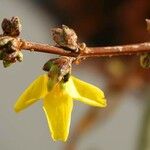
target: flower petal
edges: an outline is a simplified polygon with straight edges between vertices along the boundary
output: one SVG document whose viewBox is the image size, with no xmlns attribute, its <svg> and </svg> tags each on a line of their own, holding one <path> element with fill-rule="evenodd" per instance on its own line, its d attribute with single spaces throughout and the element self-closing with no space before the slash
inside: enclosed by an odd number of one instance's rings
<svg viewBox="0 0 150 150">
<path fill-rule="evenodd" d="M 47 89 L 48 77 L 46 74 L 44 75 L 39 76 L 36 80 L 31 83 L 31 84 L 24 92 L 19 98 L 16 103 L 14 107 L 14 109 L 17 113 L 18 112 L 29 106 L 38 100 L 42 98 L 47 94 Z"/>
<path fill-rule="evenodd" d="M 69 94 L 71 94 L 71 96 L 75 99 L 85 103 L 89 105 L 100 107 L 106 107 L 107 103 L 106 104 L 106 99 L 105 99 L 103 91 L 96 87 L 90 84 L 80 80 L 72 76 L 71 76 L 68 83 L 67 84 L 69 85 L 66 85 L 67 89 Z"/>
<path fill-rule="evenodd" d="M 70 124 L 72 108 L 73 108 L 73 103 L 72 98 L 68 96 L 68 95 L 64 90 L 59 88 L 55 86 L 53 90 L 44 98 L 44 104 L 43 108 L 45 112 L 45 114 L 47 118 L 48 123 L 52 138 L 56 141 L 57 140 L 59 140 L 66 141 L 69 133 Z"/>
</svg>

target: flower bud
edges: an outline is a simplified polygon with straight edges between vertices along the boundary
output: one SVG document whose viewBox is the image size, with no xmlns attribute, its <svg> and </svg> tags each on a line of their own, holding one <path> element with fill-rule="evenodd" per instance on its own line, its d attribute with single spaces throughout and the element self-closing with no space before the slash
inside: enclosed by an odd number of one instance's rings
<svg viewBox="0 0 150 150">
<path fill-rule="evenodd" d="M 0 37 L 0 48 L 2 48 L 10 42 L 8 41 L 10 41 L 14 38 L 12 38 L 8 36 L 2 36 L 4 37 Z"/>
<path fill-rule="evenodd" d="M 53 39 L 58 45 L 58 46 L 66 48 L 66 50 L 75 51 L 77 52 L 78 51 L 78 47 L 77 40 L 78 38 L 74 30 L 72 29 L 71 29 L 65 25 L 62 25 L 62 28 L 54 28 L 52 31 L 53 35 Z"/>
<path fill-rule="evenodd" d="M 5 35 L 7 35 L 15 37 L 19 36 L 19 35 L 21 31 L 21 25 L 20 21 L 18 17 L 12 17 L 11 20 L 5 18 L 2 22 L 2 26 L 1 24 L 4 34 Z"/>
<path fill-rule="evenodd" d="M 18 51 L 18 53 L 17 57 L 16 57 L 19 62 L 22 62 L 23 60 L 23 55 L 21 51 Z"/>
<path fill-rule="evenodd" d="M 150 68 L 150 53 L 147 53 L 140 55 L 140 65 L 144 68 L 148 68 L 146 69 Z"/>
<path fill-rule="evenodd" d="M 11 62 L 6 60 L 3 60 L 3 66 L 6 68 L 10 66 L 10 65 L 14 63 Z"/>
</svg>

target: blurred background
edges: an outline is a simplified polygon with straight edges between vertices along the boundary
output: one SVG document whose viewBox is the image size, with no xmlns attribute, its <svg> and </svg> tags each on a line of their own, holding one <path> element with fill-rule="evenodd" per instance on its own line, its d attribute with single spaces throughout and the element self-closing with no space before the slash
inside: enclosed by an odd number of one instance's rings
<svg viewBox="0 0 150 150">
<path fill-rule="evenodd" d="M 17 98 L 32 81 L 39 75 L 43 73 L 42 68 L 43 64 L 51 57 L 56 57 L 52 55 L 33 52 L 24 52 L 24 62 L 16 64 L 7 69 L 3 68 L 2 63 L 0 66 L 0 150 L 50 150 L 48 149 L 57 150 L 150 150 L 150 74 L 150 70 L 141 68 L 139 64 L 139 56 L 124 56 L 108 58 L 94 58 L 85 60 L 79 65 L 73 67 L 73 74 L 78 77 L 101 88 L 105 93 L 108 103 L 108 107 L 104 109 L 93 108 L 79 102 L 74 101 L 74 107 L 69 138 L 66 143 L 58 142 L 53 142 L 49 134 L 46 120 L 42 108 L 42 103 L 40 101 L 17 115 L 13 110 L 13 106 Z M 85 42 L 89 46 L 104 46 L 126 44 L 149 41 L 150 37 L 146 30 L 145 18 L 150 18 L 150 0 L 112 0 L 41 0 L 0 0 L 0 22 L 5 18 L 10 18 L 13 16 L 19 16 L 21 20 L 23 28 L 21 36 L 22 38 L 36 42 L 47 43 L 54 44 L 51 38 L 51 29 L 64 24 L 74 29 L 77 33 L 81 41 Z"/>
</svg>

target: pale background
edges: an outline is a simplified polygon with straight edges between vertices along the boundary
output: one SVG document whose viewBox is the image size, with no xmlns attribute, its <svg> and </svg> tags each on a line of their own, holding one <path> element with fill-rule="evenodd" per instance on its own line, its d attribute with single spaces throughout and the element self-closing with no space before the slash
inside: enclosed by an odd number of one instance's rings
<svg viewBox="0 0 150 150">
<path fill-rule="evenodd" d="M 21 113 L 17 114 L 13 111 L 13 106 L 17 98 L 30 83 L 39 75 L 43 73 L 42 69 L 42 65 L 46 62 L 49 57 L 52 57 L 52 55 L 37 53 L 24 52 L 24 62 L 18 63 L 7 69 L 3 68 L 2 63 L 0 65 L 0 150 L 59 150 L 63 149 L 63 143 L 59 142 L 53 142 L 49 134 L 46 120 L 41 105 L 41 101 L 35 104 Z M 143 110 L 144 104 L 140 101 L 134 101 L 135 97 L 127 93 L 119 108 L 115 111 L 113 116 L 101 125 L 97 123 L 93 129 L 89 132 L 83 136 L 78 144 L 78 150 L 136 150 L 138 139 L 139 130 L 140 126 L 139 125 L 143 114 Z M 0 0 L 0 21 L 6 17 L 18 16 L 22 19 L 23 30 L 21 36 L 25 39 L 31 40 L 37 42 L 48 43 L 52 43 L 52 40 L 50 38 L 50 29 L 55 26 L 55 18 L 51 17 L 41 10 L 39 6 L 34 5 L 31 1 L 27 0 Z M 101 87 L 103 90 L 104 86 L 102 80 L 90 66 L 85 63 L 78 67 L 73 71 L 76 76 L 89 82 Z M 70 133 L 75 125 L 84 113 L 88 107 L 85 105 L 75 101 L 75 105 L 72 118 Z"/>
</svg>

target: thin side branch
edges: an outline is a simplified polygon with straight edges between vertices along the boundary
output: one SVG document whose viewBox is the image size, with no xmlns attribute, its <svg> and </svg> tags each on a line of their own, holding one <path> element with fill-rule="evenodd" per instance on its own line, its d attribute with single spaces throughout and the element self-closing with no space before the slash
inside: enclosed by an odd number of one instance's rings
<svg viewBox="0 0 150 150">
<path fill-rule="evenodd" d="M 132 55 L 142 53 L 150 53 L 150 42 L 141 43 L 129 45 L 114 46 L 98 47 L 87 47 L 86 50 L 79 52 L 74 52 L 68 51 L 62 48 L 57 47 L 46 44 L 37 43 L 26 41 L 22 41 L 21 49 L 27 50 L 40 52 L 47 53 L 56 54 L 64 56 L 67 56 L 76 57 L 80 55 L 82 57 L 100 57 L 105 56 L 112 57 L 110 56 L 128 55 Z"/>
</svg>

